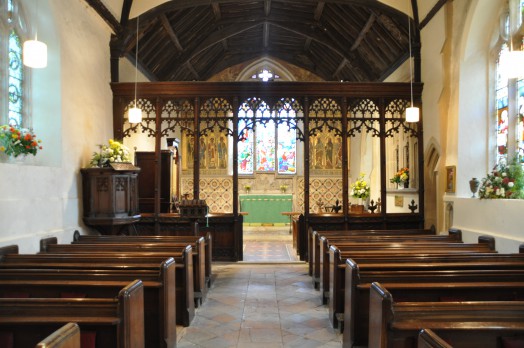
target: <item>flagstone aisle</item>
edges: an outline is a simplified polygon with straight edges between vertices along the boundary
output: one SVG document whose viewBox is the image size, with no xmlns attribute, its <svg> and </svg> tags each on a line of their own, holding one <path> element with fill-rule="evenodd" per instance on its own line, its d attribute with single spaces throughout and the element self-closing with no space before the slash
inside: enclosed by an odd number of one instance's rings
<svg viewBox="0 0 524 348">
<path fill-rule="evenodd" d="M 311 279 L 307 272 L 307 264 L 295 262 L 278 264 L 230 263 L 213 263 L 213 273 L 217 276 L 205 302 L 196 312 L 196 317 L 188 328 L 179 328 L 178 335 L 179 341 L 177 347 L 208 347 L 212 348 L 233 347 L 262 347 L 266 348 L 279 347 L 341 347 L 341 336 L 332 329 L 328 319 L 328 311 L 326 306 L 321 305 L 319 292 L 312 287 Z"/>
</svg>

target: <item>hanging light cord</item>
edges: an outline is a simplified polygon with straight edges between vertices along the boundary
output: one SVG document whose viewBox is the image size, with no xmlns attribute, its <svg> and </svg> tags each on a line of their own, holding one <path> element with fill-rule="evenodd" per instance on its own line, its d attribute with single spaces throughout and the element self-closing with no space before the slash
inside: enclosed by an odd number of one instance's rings
<svg viewBox="0 0 524 348">
<path fill-rule="evenodd" d="M 412 63 L 411 54 L 412 56 L 411 47 L 411 29 L 410 18 L 408 14 L 408 27 L 409 47 L 409 56 L 410 76 L 410 80 L 411 100 L 411 107 L 413 107 L 413 84 L 412 67 Z"/>
<path fill-rule="evenodd" d="M 136 43 L 135 56 L 135 99 L 135 108 L 137 108 L 137 82 L 138 62 L 138 58 L 139 38 L 139 15 L 137 18 Z"/>
</svg>

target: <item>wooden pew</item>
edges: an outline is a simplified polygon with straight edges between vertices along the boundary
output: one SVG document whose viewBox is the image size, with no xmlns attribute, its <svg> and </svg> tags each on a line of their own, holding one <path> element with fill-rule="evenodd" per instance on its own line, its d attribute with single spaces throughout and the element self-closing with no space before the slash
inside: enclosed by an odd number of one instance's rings
<svg viewBox="0 0 524 348">
<path fill-rule="evenodd" d="M 329 237 L 330 236 L 387 236 L 410 235 L 436 235 L 435 229 L 409 229 L 395 230 L 391 229 L 387 230 L 346 230 L 324 231 L 313 230 L 310 226 L 308 232 L 309 275 L 315 277 L 319 278 L 319 271 L 314 272 L 314 265 L 318 264 L 320 256 L 320 237 L 323 236 Z"/>
<path fill-rule="evenodd" d="M 368 339 L 366 334 L 369 315 L 369 291 L 372 282 L 380 282 L 403 294 L 403 297 L 413 296 L 420 301 L 422 298 L 431 299 L 447 296 L 468 298 L 491 298 L 488 296 L 500 296 L 507 298 L 513 294 L 518 299 L 522 294 L 522 287 L 524 280 L 524 269 L 502 269 L 495 267 L 491 269 L 438 269 L 434 270 L 426 269 L 421 265 L 420 269 L 402 270 L 367 270 L 363 270 L 351 259 L 347 259 L 346 264 L 344 314 L 343 347 L 350 347 L 357 345 L 367 345 Z M 491 289 L 487 292 L 477 290 L 483 287 Z"/>
<path fill-rule="evenodd" d="M 479 236 L 479 243 L 462 243 L 458 241 L 447 242 L 443 242 L 428 240 L 402 241 L 389 243 L 380 241 L 374 242 L 353 240 L 349 242 L 337 242 L 335 246 L 327 241 L 323 241 L 323 245 L 330 245 L 326 258 L 321 260 L 321 275 L 320 290 L 322 303 L 325 304 L 330 300 L 329 293 L 332 283 L 336 289 L 343 283 L 344 275 L 345 259 L 351 257 L 356 253 L 361 252 L 365 253 L 372 252 L 383 253 L 389 251 L 395 254 L 408 253 L 446 254 L 463 253 L 477 253 L 481 252 L 486 253 L 490 252 L 495 253 L 493 237 Z"/>
<path fill-rule="evenodd" d="M 450 230 L 448 235 L 398 235 L 375 235 L 371 236 L 367 235 L 357 236 L 320 236 L 319 247 L 319 256 L 318 260 L 315 259 L 314 271 L 315 271 L 314 281 L 318 282 L 315 287 L 327 291 L 329 282 L 329 247 L 331 244 L 342 245 L 350 243 L 396 243 L 419 242 L 435 242 L 462 243 L 462 234 L 460 230 Z M 488 243 L 488 238 L 481 237 L 478 241 Z M 489 243 L 493 242 L 490 238 Z"/>
<path fill-rule="evenodd" d="M 27 293 L 34 297 L 59 297 L 61 293 L 81 293 L 88 297 L 108 297 L 134 279 L 139 278 L 143 281 L 144 291 L 144 306 L 146 341 L 146 347 L 176 347 L 176 335 L 177 313 L 176 298 L 177 292 L 183 296 L 183 289 L 177 290 L 175 280 L 176 265 L 173 258 L 155 257 L 143 257 L 135 256 L 130 258 L 116 257 L 87 257 L 81 254 L 27 254 L 2 254 L 4 248 L 0 248 L 0 296 L 11 293 Z M 180 317 L 179 324 L 188 326 L 191 319 L 189 311 L 182 308 L 177 312 Z M 75 273 L 75 269 L 83 271 Z"/>
<path fill-rule="evenodd" d="M 77 323 L 68 323 L 63 326 L 41 341 L 34 348 L 81 348 L 80 343 L 80 329 Z"/>
<path fill-rule="evenodd" d="M 371 286 L 369 305 L 370 309 L 369 328 L 369 348 L 406 347 L 416 347 L 418 333 L 422 328 L 431 329 L 453 346 L 460 347 L 481 347 L 485 348 L 500 347 L 499 341 L 503 336 L 520 335 L 524 334 L 524 301 L 461 301 L 439 302 L 395 302 L 391 293 L 378 282 L 374 282 Z"/>
<path fill-rule="evenodd" d="M 418 335 L 417 348 L 454 348 L 448 344 L 431 330 L 422 328 Z"/>
<path fill-rule="evenodd" d="M 186 236 L 142 236 L 109 235 L 105 236 L 79 236 L 77 240 L 73 241 L 72 244 L 93 244 L 97 243 L 112 244 L 123 244 L 127 245 L 136 244 L 140 244 L 177 245 L 180 243 L 182 245 L 191 245 L 193 258 L 193 268 L 194 294 L 197 301 L 194 303 L 198 306 L 203 302 L 207 294 L 209 281 L 206 275 L 206 269 L 212 267 L 207 265 L 211 263 L 210 257 L 207 253 L 206 244 L 204 237 Z"/>
<path fill-rule="evenodd" d="M 159 245 L 154 243 L 144 244 L 134 244 L 130 245 L 124 244 L 52 244 L 50 243 L 45 245 L 45 250 L 41 253 L 52 253 L 79 254 L 92 256 L 127 257 L 173 257 L 176 262 L 176 278 L 177 294 L 176 298 L 177 306 L 177 322 L 185 326 L 189 326 L 194 317 L 195 303 L 200 300 L 194 296 L 194 292 L 192 247 L 188 245 L 164 244 Z"/>
<path fill-rule="evenodd" d="M 194 243 L 192 242 L 200 243 L 200 236 L 193 236 L 191 233 L 186 236 L 179 235 L 173 236 L 164 235 L 156 236 L 137 236 L 103 235 L 78 235 L 75 241 L 84 241 L 89 242 L 98 240 L 111 241 L 123 241 L 121 240 L 136 242 L 183 242 Z M 208 289 L 210 287 L 213 278 L 212 269 L 212 238 L 210 233 L 208 233 L 204 236 L 205 254 L 205 280 Z M 199 251 L 200 247 L 196 247 L 195 250 Z"/>
<path fill-rule="evenodd" d="M 75 321 L 83 330 L 96 331 L 96 348 L 144 348 L 144 340 L 143 286 L 141 280 L 135 280 L 120 291 L 116 298 L 0 298 L 0 330 L 11 332 L 16 347 L 32 347 L 40 340 L 66 323 Z"/>
</svg>

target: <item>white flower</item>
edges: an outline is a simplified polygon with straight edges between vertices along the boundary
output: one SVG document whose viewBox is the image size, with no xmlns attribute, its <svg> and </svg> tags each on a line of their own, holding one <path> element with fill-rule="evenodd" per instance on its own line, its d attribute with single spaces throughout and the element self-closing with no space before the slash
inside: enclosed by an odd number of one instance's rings
<svg viewBox="0 0 524 348">
<path fill-rule="evenodd" d="M 514 182 L 509 182 L 508 185 L 509 188 L 513 188 L 514 186 Z"/>
</svg>

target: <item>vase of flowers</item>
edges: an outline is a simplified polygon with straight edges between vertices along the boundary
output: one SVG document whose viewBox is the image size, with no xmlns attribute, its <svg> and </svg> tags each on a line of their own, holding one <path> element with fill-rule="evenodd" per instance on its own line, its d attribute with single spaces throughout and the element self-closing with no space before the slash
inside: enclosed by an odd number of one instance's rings
<svg viewBox="0 0 524 348">
<path fill-rule="evenodd" d="M 288 187 L 287 185 L 283 184 L 281 185 L 280 186 L 280 191 L 283 193 L 285 193 Z"/>
<path fill-rule="evenodd" d="M 24 128 L 20 128 L 8 125 L 2 125 L 0 128 L 0 152 L 3 152 L 11 158 L 23 157 L 30 154 L 34 156 L 37 154 L 38 150 L 42 150 L 41 140 L 37 139 L 36 135 L 31 130 Z"/>
<path fill-rule="evenodd" d="M 390 180 L 391 183 L 395 183 L 397 184 L 399 189 L 401 189 L 409 187 L 409 168 L 405 167 L 399 170 Z"/>
<path fill-rule="evenodd" d="M 99 145 L 100 152 L 94 152 L 90 164 L 91 167 L 97 167 L 101 168 L 110 166 L 110 163 L 118 163 L 131 162 L 130 156 L 129 149 L 121 143 L 110 138 L 107 145 Z"/>
<path fill-rule="evenodd" d="M 350 195 L 353 197 L 358 199 L 358 205 L 351 205 L 351 211 L 357 213 L 363 213 L 365 208 L 363 202 L 366 201 L 370 194 L 370 187 L 368 182 L 364 178 L 365 174 L 361 173 L 355 182 L 350 185 Z"/>
<path fill-rule="evenodd" d="M 244 188 L 247 194 L 249 194 L 250 188 L 251 190 L 251 185 L 247 184 L 243 186 L 245 187 Z"/>
<path fill-rule="evenodd" d="M 488 173 L 486 177 L 481 180 L 479 191 L 479 199 L 520 199 L 524 198 L 524 173 L 521 165 L 515 159 L 509 164 L 503 164 L 505 163 L 498 164 L 494 167 L 491 173 Z"/>
</svg>

